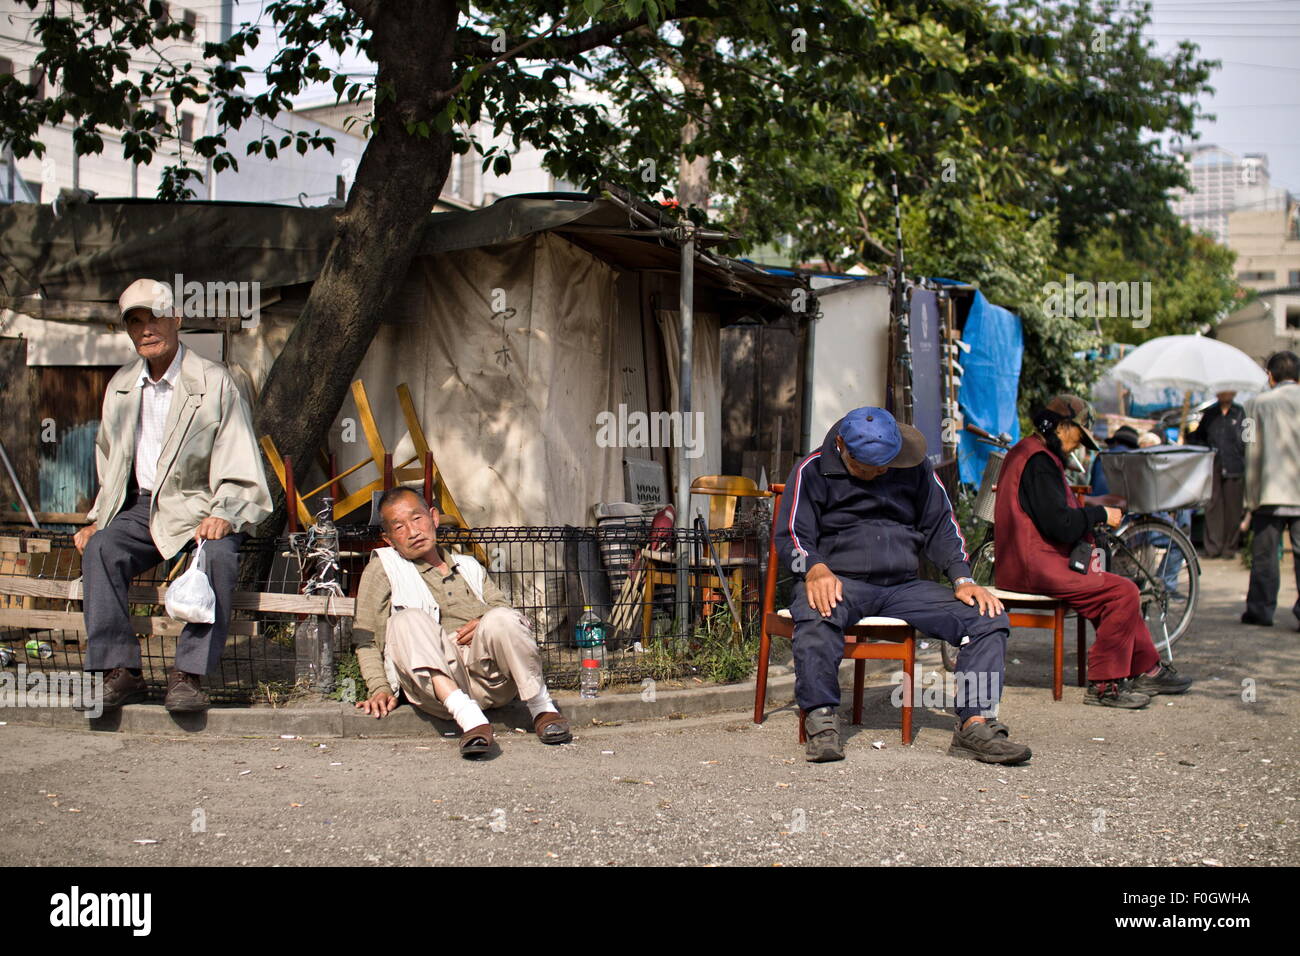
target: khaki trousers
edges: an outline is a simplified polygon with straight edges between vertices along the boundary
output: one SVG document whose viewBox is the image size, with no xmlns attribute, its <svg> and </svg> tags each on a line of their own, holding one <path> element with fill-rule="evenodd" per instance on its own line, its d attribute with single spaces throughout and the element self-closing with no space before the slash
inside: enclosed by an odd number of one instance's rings
<svg viewBox="0 0 1300 956">
<path fill-rule="evenodd" d="M 520 612 L 509 608 L 493 608 L 484 614 L 469 644 L 463 646 L 456 641 L 455 632 L 442 629 L 427 613 L 416 609 L 400 609 L 388 619 L 385 647 L 398 672 L 402 692 L 412 705 L 438 718 L 451 719 L 451 714 L 434 693 L 432 676 L 439 673 L 451 679 L 484 710 L 508 704 L 517 697 L 526 700 L 537 695 L 545 687 L 540 653 L 526 619 Z"/>
</svg>

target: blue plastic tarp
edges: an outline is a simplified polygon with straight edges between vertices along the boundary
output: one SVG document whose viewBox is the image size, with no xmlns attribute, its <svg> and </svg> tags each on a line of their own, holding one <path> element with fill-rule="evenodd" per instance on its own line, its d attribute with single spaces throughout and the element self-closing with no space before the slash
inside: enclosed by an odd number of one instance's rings
<svg viewBox="0 0 1300 956">
<path fill-rule="evenodd" d="M 965 421 L 995 435 L 1008 432 L 1014 443 L 1020 436 L 1017 403 L 1018 389 L 1023 353 L 1023 337 L 1020 318 L 1003 307 L 992 304 L 977 290 L 963 332 L 963 341 L 970 346 L 970 352 L 957 356 L 964 369 L 959 395 L 959 404 Z M 963 429 L 959 436 L 958 455 L 960 479 L 963 483 L 979 484 L 991 447 Z"/>
</svg>

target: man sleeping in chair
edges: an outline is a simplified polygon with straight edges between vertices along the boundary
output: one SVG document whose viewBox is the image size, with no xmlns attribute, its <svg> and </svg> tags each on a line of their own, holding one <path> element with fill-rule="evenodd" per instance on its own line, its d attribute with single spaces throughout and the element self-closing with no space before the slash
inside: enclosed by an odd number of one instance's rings
<svg viewBox="0 0 1300 956">
<path fill-rule="evenodd" d="M 1030 748 L 1010 740 L 1008 728 L 994 717 L 1001 692 L 1009 621 L 998 599 L 971 579 L 969 559 L 947 495 L 926 457 L 926 443 L 921 433 L 879 407 L 855 408 L 831 427 L 821 448 L 798 463 L 787 480 L 776 525 L 776 546 L 781 560 L 796 576 L 791 607 L 797 703 L 806 714 L 807 760 L 819 762 L 844 759 L 837 717 L 840 694 L 838 674 L 843 654 L 845 628 L 866 616 L 894 617 L 958 647 L 955 709 L 957 720 L 948 754 L 990 763 L 1015 764 L 1030 759 Z M 951 579 L 953 588 L 918 577 L 921 551 Z"/>
<path fill-rule="evenodd" d="M 411 705 L 434 716 L 455 721 L 461 729 L 460 755 L 472 759 L 488 755 L 495 747 L 492 727 L 482 711 L 522 699 L 533 717 L 535 732 L 544 744 L 561 744 L 572 740 L 571 727 L 551 699 L 544 680 L 540 654 L 527 619 L 510 605 L 502 591 L 489 579 L 486 571 L 471 555 L 444 554 L 437 543 L 438 512 L 429 508 L 420 493 L 400 487 L 385 492 L 378 503 L 386 548 L 376 549 L 361 578 L 353 633 L 358 664 L 371 696 L 355 706 L 379 719 L 397 707 L 399 691 Z"/>
</svg>

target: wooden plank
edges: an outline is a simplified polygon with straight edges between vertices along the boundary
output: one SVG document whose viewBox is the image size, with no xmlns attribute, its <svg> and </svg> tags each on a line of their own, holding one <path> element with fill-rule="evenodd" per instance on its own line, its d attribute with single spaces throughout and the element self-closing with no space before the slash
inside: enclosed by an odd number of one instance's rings
<svg viewBox="0 0 1300 956">
<path fill-rule="evenodd" d="M 121 315 L 116 303 L 109 302 L 45 299 L 36 296 L 18 297 L 0 295 L 0 306 L 36 319 L 83 322 L 106 325 L 114 327 L 122 323 Z M 182 330 L 238 330 L 245 318 L 237 315 L 221 316 L 185 317 Z M 264 291 L 259 300 L 259 311 L 263 311 L 280 301 L 282 294 L 278 291 Z"/>
<path fill-rule="evenodd" d="M 33 512 L 41 507 L 39 474 L 40 422 L 36 416 L 39 399 L 39 376 L 26 363 L 28 342 L 24 339 L 0 337 L 0 410 L 0 440 Z M 0 501 L 7 518 L 30 527 L 25 511 L 21 507 L 17 493 L 6 470 L 0 467 Z"/>
<path fill-rule="evenodd" d="M 84 525 L 90 523 L 86 512 L 36 512 L 37 520 L 43 524 L 79 524 Z"/>
<path fill-rule="evenodd" d="M 35 538 L 25 540 L 25 551 L 30 554 L 35 553 L 49 553 L 51 549 L 51 542 L 47 539 Z"/>
<path fill-rule="evenodd" d="M 374 417 L 363 382 L 359 379 L 353 382 L 351 387 L 354 400 L 358 413 L 358 420 L 366 440 L 372 459 L 381 469 L 382 480 L 382 463 L 387 452 Z"/>
<path fill-rule="evenodd" d="M 320 614 L 332 616 L 352 616 L 355 612 L 355 599 L 312 595 L 236 591 L 232 600 L 232 609 L 277 613 Z M 83 599 L 82 581 L 52 581 L 21 576 L 0 574 L 0 593 L 65 601 L 79 601 Z M 133 586 L 128 591 L 128 602 L 138 604 L 162 604 L 165 600 L 166 588 L 161 586 Z"/>
<path fill-rule="evenodd" d="M 23 553 L 22 546 L 22 539 L 13 537 L 0 537 L 0 553 Z"/>
<path fill-rule="evenodd" d="M 425 454 L 430 450 L 422 428 L 408 386 L 404 382 L 396 387 L 396 392 L 406 425 L 415 447 L 415 459 L 422 461 Z"/>
<path fill-rule="evenodd" d="M 65 612 L 0 608 L 0 628 L 20 628 L 85 633 L 83 615 L 79 612 Z M 132 632 L 138 635 L 179 637 L 186 624 L 166 617 L 131 616 Z M 259 621 L 231 620 L 228 633 L 247 636 L 257 636 L 260 632 Z"/>
</svg>

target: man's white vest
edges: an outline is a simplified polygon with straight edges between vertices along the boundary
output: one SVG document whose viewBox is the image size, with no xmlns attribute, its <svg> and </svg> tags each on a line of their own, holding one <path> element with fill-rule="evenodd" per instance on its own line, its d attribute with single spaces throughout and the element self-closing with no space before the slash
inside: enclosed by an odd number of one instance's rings
<svg viewBox="0 0 1300 956">
<path fill-rule="evenodd" d="M 373 551 L 380 559 L 391 586 L 390 615 L 404 609 L 418 609 L 430 615 L 435 625 L 440 625 L 440 608 L 414 563 L 404 558 L 393 547 L 382 547 Z M 487 572 L 472 556 L 452 553 L 449 561 L 464 577 L 469 588 L 479 600 L 483 601 L 483 590 Z M 395 694 L 401 689 L 397 670 L 386 647 L 383 655 L 386 677 Z"/>
</svg>

